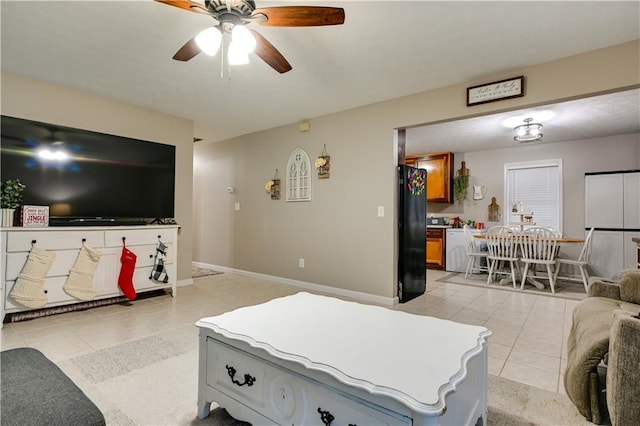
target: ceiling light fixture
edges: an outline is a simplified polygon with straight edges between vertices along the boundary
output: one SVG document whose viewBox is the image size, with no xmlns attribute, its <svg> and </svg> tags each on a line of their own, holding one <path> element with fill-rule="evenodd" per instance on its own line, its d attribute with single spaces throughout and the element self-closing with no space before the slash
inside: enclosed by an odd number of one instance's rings
<svg viewBox="0 0 640 426">
<path fill-rule="evenodd" d="M 543 136 L 542 129 L 543 125 L 539 123 L 532 123 L 533 118 L 527 118 L 523 120 L 525 123 L 514 128 L 515 133 L 514 140 L 518 142 L 531 142 L 541 140 Z"/>
<path fill-rule="evenodd" d="M 43 148 L 37 152 L 38 157 L 46 161 L 50 161 L 63 162 L 70 158 L 69 154 L 62 150 L 57 149 L 53 151 L 47 148 Z"/>
<path fill-rule="evenodd" d="M 219 25 L 214 27 L 209 27 L 202 31 L 195 37 L 195 41 L 200 50 L 210 56 L 215 56 L 222 46 L 222 52 L 223 50 L 221 77 L 224 77 L 225 60 L 228 65 L 241 65 L 250 63 L 248 55 L 253 52 L 256 46 L 256 40 L 253 33 L 241 24 L 235 24 L 231 22 L 223 22 Z"/>
</svg>

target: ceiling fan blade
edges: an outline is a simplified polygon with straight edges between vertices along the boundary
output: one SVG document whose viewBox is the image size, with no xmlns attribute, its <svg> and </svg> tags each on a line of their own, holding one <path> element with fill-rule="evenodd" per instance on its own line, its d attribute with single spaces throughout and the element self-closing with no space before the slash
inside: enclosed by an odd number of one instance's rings
<svg viewBox="0 0 640 426">
<path fill-rule="evenodd" d="M 177 7 L 186 10 L 194 12 L 199 13 L 210 15 L 210 12 L 202 5 L 193 1 L 185 0 L 153 0 L 161 3 L 168 5 Z"/>
<path fill-rule="evenodd" d="M 250 30 L 256 40 L 256 46 L 254 53 L 262 59 L 266 63 L 281 74 L 289 71 L 293 68 L 284 57 L 270 42 L 255 30 Z"/>
<path fill-rule="evenodd" d="M 188 61 L 201 52 L 195 41 L 195 37 L 193 37 L 179 49 L 173 57 L 174 60 L 183 61 Z"/>
<path fill-rule="evenodd" d="M 261 25 L 269 26 L 292 27 L 338 25 L 343 24 L 345 19 L 344 9 L 331 7 L 301 6 L 283 6 L 279 7 L 258 8 L 251 15 L 263 14 L 267 18 L 266 22 L 260 22 Z"/>
</svg>

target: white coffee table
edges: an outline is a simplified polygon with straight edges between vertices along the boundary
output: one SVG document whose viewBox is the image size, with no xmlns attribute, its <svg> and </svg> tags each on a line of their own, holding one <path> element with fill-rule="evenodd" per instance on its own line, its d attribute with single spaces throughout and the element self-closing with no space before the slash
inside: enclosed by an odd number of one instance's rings
<svg viewBox="0 0 640 426">
<path fill-rule="evenodd" d="M 258 425 L 274 424 L 289 425 L 440 425 L 485 424 L 487 412 L 487 339 L 492 333 L 484 327 L 467 325 L 303 292 L 198 321 L 196 325 L 200 328 L 199 363 L 198 416 L 203 418 L 209 415 L 211 402 L 216 402 L 234 417 Z"/>
</svg>

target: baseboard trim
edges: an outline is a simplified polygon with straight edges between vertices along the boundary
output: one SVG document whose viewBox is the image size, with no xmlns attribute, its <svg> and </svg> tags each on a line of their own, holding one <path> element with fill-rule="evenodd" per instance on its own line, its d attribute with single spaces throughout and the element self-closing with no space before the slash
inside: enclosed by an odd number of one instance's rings
<svg viewBox="0 0 640 426">
<path fill-rule="evenodd" d="M 242 270 L 223 266 L 194 261 L 193 264 L 202 267 L 249 277 L 271 281 L 300 288 L 347 297 L 365 302 L 369 302 L 389 306 L 397 305 L 399 301 L 397 297 L 390 298 L 366 293 L 349 290 L 303 281 Z"/>
<path fill-rule="evenodd" d="M 189 278 L 187 279 L 179 280 L 176 282 L 176 286 L 178 287 L 182 287 L 195 284 L 193 278 Z"/>
</svg>

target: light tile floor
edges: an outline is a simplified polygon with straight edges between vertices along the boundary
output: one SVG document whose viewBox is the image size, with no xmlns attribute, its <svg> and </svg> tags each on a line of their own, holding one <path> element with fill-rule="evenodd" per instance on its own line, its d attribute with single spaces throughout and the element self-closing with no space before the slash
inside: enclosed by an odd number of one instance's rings
<svg viewBox="0 0 640 426">
<path fill-rule="evenodd" d="M 243 306 L 255 304 L 297 292 L 302 289 L 268 281 L 227 273 L 225 274 L 195 279 L 195 285 L 179 288 L 177 297 L 164 296 L 134 301 L 131 306 L 111 305 L 78 312 L 72 312 L 21 322 L 4 324 L 0 337 L 1 350 L 24 346 L 36 347 L 56 363 L 108 347 L 162 333 L 181 332 L 201 318 L 214 315 Z M 489 373 L 555 392 L 564 393 L 562 377 L 566 362 L 566 338 L 571 325 L 571 314 L 577 301 L 548 296 L 534 295 L 488 288 L 482 288 L 437 282 L 445 273 L 428 270 L 427 293 L 404 304 L 397 305 L 393 308 L 420 315 L 427 315 L 469 324 L 485 326 L 493 332 L 489 345 Z M 186 333 L 182 340 L 186 347 L 197 348 L 197 335 L 194 328 L 193 333 Z"/>
</svg>

